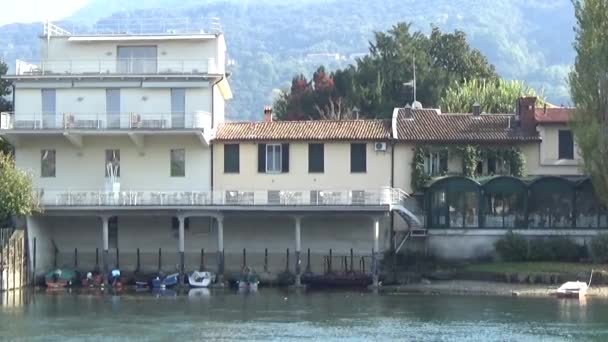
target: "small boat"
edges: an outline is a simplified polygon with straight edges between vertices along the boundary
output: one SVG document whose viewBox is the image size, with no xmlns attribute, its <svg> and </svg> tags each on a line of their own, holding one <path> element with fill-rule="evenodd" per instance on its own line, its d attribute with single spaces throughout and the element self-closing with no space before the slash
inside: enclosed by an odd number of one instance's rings
<svg viewBox="0 0 608 342">
<path fill-rule="evenodd" d="M 122 283 L 123 283 L 120 270 L 116 269 L 115 269 L 110 272 L 110 273 L 108 277 L 108 281 L 110 286 L 117 289 L 121 289 L 123 285 Z"/>
<path fill-rule="evenodd" d="M 215 282 L 215 274 L 210 272 L 198 271 L 194 271 L 188 275 L 188 280 L 190 287 L 197 288 L 203 288 L 208 287 L 211 283 Z"/>
<path fill-rule="evenodd" d="M 71 286 L 76 282 L 78 278 L 75 270 L 69 269 L 65 269 L 67 268 L 61 269 L 59 268 L 49 272 L 45 276 L 45 282 L 48 288 L 63 288 Z"/>
<path fill-rule="evenodd" d="M 152 280 L 152 287 L 157 289 L 160 288 L 160 289 L 173 287 L 173 286 L 177 285 L 179 277 L 178 273 L 171 274 L 166 276 L 160 272 L 159 275 Z"/>
<path fill-rule="evenodd" d="M 257 289 L 259 284 L 259 280 L 257 275 L 254 271 L 247 267 L 243 270 L 243 271 L 240 278 L 237 282 L 239 289 L 244 289 L 255 290 Z"/>
<path fill-rule="evenodd" d="M 81 280 L 81 286 L 85 288 L 90 288 L 99 287 L 103 284 L 103 279 L 102 275 L 97 272 L 88 272 L 86 276 L 86 277 Z"/>
<path fill-rule="evenodd" d="M 590 278 L 588 283 L 577 281 L 573 281 L 567 282 L 562 285 L 557 289 L 556 293 L 559 298 L 583 298 L 587 295 L 587 290 L 590 288 L 593 274 L 593 270 L 592 269 Z"/>
</svg>

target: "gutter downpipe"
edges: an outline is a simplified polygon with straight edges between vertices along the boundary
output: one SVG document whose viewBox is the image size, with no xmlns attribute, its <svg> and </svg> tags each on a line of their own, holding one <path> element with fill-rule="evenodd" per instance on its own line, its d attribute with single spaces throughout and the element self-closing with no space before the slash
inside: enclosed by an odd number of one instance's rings
<svg viewBox="0 0 608 342">
<path fill-rule="evenodd" d="M 212 109 L 211 124 L 211 130 L 215 130 L 215 119 L 214 94 L 215 86 L 225 78 L 225 76 L 222 76 L 214 81 L 211 87 L 211 105 Z M 210 186 L 212 193 L 214 189 L 214 148 L 213 144 L 210 139 L 210 168 L 211 166 L 210 175 Z"/>
</svg>

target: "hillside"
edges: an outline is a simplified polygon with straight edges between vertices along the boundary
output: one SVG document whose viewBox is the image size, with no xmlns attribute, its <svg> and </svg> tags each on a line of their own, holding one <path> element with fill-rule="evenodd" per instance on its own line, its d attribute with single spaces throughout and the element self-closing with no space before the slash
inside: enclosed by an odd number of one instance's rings
<svg viewBox="0 0 608 342">
<path fill-rule="evenodd" d="M 428 32 L 432 23 L 444 30 L 461 29 L 467 33 L 472 45 L 480 49 L 504 78 L 526 80 L 539 90 L 543 88 L 548 100 L 557 104 L 568 103 L 568 91 L 565 78 L 575 56 L 572 46 L 574 20 L 572 7 L 569 0 L 542 1 L 506 0 L 495 1 L 475 0 L 452 1 L 448 0 L 370 0 L 328 1 L 310 0 L 288 5 L 276 0 L 250 1 L 210 1 L 200 6 L 198 1 L 156 0 L 148 3 L 147 7 L 162 6 L 163 10 L 151 8 L 122 12 L 115 15 L 143 17 L 187 16 L 192 17 L 215 16 L 220 18 L 224 27 L 230 56 L 236 63 L 230 67 L 232 84 L 235 96 L 229 105 L 229 116 L 234 119 L 260 117 L 263 105 L 272 103 L 273 89 L 287 87 L 295 73 L 310 74 L 320 63 L 330 68 L 341 67 L 353 61 L 355 57 L 367 51 L 368 42 L 374 31 L 387 29 L 398 21 L 412 21 L 417 28 Z M 36 58 L 38 54 L 37 39 L 41 24 L 13 24 L 0 27 L 0 57 L 12 64 L 16 58 Z M 122 2 L 94 0 L 75 15 L 78 19 L 93 20 L 96 13 L 103 16 L 109 12 L 100 10 L 104 3 L 109 11 L 120 7 Z M 328 53 L 337 54 L 339 58 L 311 54 Z"/>
</svg>

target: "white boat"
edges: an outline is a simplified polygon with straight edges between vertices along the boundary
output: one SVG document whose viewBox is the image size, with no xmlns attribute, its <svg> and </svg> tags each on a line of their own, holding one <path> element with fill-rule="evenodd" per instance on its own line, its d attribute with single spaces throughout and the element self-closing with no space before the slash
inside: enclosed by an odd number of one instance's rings
<svg viewBox="0 0 608 342">
<path fill-rule="evenodd" d="M 243 271 L 240 278 L 237 282 L 240 289 L 242 289 L 257 290 L 259 282 L 259 280 L 255 271 L 251 270 L 250 268 L 246 267 Z"/>
<path fill-rule="evenodd" d="M 589 287 L 587 283 L 578 281 L 571 281 L 565 283 L 557 289 L 557 296 L 563 298 L 576 298 L 585 297 Z"/>
<path fill-rule="evenodd" d="M 203 288 L 207 287 L 215 281 L 215 274 L 210 272 L 198 271 L 194 271 L 188 275 L 188 279 L 190 287 L 199 288 Z"/>
</svg>

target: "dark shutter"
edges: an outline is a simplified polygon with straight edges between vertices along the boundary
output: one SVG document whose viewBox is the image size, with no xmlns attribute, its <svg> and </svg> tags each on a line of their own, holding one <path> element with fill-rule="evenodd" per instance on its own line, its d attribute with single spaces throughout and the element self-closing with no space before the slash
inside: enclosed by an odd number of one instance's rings
<svg viewBox="0 0 608 342">
<path fill-rule="evenodd" d="M 224 147 L 224 173 L 239 173 L 240 169 L 239 152 L 239 144 L 225 144 Z"/>
<path fill-rule="evenodd" d="M 310 143 L 309 146 L 309 153 L 308 157 L 309 169 L 309 173 L 324 173 L 324 145 L 319 143 Z"/>
<path fill-rule="evenodd" d="M 282 144 L 281 150 L 282 152 L 282 158 L 281 156 L 282 162 L 282 166 L 281 171 L 284 173 L 288 173 L 289 171 L 289 144 L 285 143 L 287 144 Z"/>
<path fill-rule="evenodd" d="M 559 159 L 574 159 L 574 150 L 572 132 L 569 130 L 559 130 L 558 142 L 559 148 L 558 154 Z"/>
<path fill-rule="evenodd" d="M 261 173 L 265 173 L 266 169 L 266 144 L 260 144 L 262 143 L 258 144 L 258 172 Z"/>
<path fill-rule="evenodd" d="M 351 146 L 351 173 L 362 173 L 366 172 L 366 143 L 352 143 Z"/>
<path fill-rule="evenodd" d="M 439 172 L 440 174 L 444 174 L 448 172 L 448 153 L 447 151 L 445 152 L 441 152 L 440 155 L 439 168 Z"/>
</svg>

